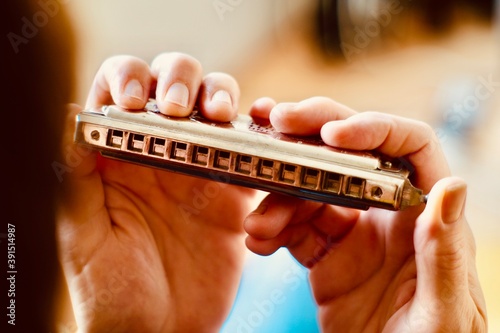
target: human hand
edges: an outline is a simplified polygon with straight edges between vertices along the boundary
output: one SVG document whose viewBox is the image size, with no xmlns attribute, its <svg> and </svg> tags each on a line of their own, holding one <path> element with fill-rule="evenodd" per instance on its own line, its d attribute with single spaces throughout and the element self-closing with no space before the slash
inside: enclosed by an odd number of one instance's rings
<svg viewBox="0 0 500 333">
<path fill-rule="evenodd" d="M 338 148 L 358 150 L 375 150 L 393 157 L 404 157 L 416 168 L 411 182 L 430 196 L 425 207 L 414 207 L 401 211 L 389 211 L 373 208 L 361 211 L 339 207 L 272 194 L 266 197 L 257 209 L 245 219 L 245 229 L 249 235 L 246 242 L 248 248 L 257 254 L 268 255 L 285 246 L 299 262 L 310 269 L 310 280 L 314 296 L 319 306 L 320 325 L 325 332 L 487 332 L 486 309 L 475 266 L 475 245 L 472 233 L 464 216 L 466 185 L 463 180 L 451 176 L 447 163 L 432 128 L 422 122 L 374 112 L 359 113 L 329 99 L 317 97 L 297 103 L 277 104 L 269 99 L 260 99 L 253 104 L 251 115 L 270 119 L 272 125 L 281 132 L 298 135 L 320 135 L 327 144 Z"/>
<path fill-rule="evenodd" d="M 81 332 L 215 332 L 222 325 L 232 306 L 241 275 L 245 250 L 242 222 L 250 210 L 249 199 L 255 194 L 252 190 L 108 159 L 75 146 L 72 141 L 75 115 L 82 108 L 72 105 L 63 149 L 80 153 L 80 159 L 64 180 L 60 206 L 58 210 L 58 235 L 61 261 L 69 289 L 78 327 Z M 223 73 L 211 73 L 203 77 L 201 64 L 192 57 L 177 53 L 164 53 L 155 58 L 151 66 L 138 58 L 127 56 L 111 57 L 104 62 L 97 73 L 88 97 L 86 107 L 116 104 L 129 109 L 142 109 L 150 97 L 155 97 L 162 113 L 173 116 L 189 116 L 196 102 L 200 112 L 207 118 L 217 121 L 228 121 L 236 117 L 239 97 L 239 87 L 233 78 Z"/>
</svg>

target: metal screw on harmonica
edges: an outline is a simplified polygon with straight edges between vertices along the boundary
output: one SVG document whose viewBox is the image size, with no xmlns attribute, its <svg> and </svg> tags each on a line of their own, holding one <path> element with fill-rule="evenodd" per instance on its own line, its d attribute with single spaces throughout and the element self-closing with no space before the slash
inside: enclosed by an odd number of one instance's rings
<svg viewBox="0 0 500 333">
<path fill-rule="evenodd" d="M 182 118 L 169 117 L 160 113 L 153 99 L 144 110 L 126 110 L 114 105 L 85 110 L 78 114 L 75 135 L 75 142 L 94 148 L 104 156 L 139 164 L 270 192 L 277 192 L 310 200 L 365 210 L 371 207 L 393 210 L 399 210 L 425 203 L 426 197 L 421 190 L 414 187 L 409 180 L 410 172 L 403 161 L 386 159 L 373 153 L 364 152 L 342 151 L 326 145 L 317 137 L 295 137 L 277 132 L 269 125 L 258 124 L 250 116 L 240 115 L 230 123 L 217 123 L 206 120 L 195 111 L 190 117 Z"/>
</svg>

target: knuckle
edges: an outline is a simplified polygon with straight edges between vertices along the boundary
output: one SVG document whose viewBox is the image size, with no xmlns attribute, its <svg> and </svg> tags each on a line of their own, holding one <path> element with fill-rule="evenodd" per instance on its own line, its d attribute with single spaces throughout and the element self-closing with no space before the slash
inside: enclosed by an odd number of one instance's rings
<svg viewBox="0 0 500 333">
<path fill-rule="evenodd" d="M 196 59 L 193 57 L 186 54 L 177 53 L 173 58 L 173 64 L 178 66 L 181 68 L 190 68 L 197 72 L 201 72 L 202 70 L 202 66 L 200 62 Z"/>
<path fill-rule="evenodd" d="M 232 76 L 229 74 L 222 72 L 212 72 L 210 73 L 209 73 L 205 76 L 204 80 L 210 82 L 223 82 L 236 83 L 236 79 Z"/>
<path fill-rule="evenodd" d="M 433 128 L 428 123 L 421 121 L 417 121 L 417 125 L 418 123 L 422 131 L 426 136 L 427 137 L 433 141 L 437 141 L 438 138 L 437 137 Z"/>
<path fill-rule="evenodd" d="M 320 96 L 314 96 L 299 102 L 299 105 L 303 106 L 309 109 L 309 108 L 314 109 L 318 107 L 321 108 L 329 110 L 335 110 L 336 106 L 336 104 L 334 100 L 328 97 Z"/>
<path fill-rule="evenodd" d="M 219 89 L 222 88 L 227 89 L 231 92 L 239 92 L 239 86 L 235 78 L 227 73 L 219 72 L 213 72 L 206 75 L 203 79 L 203 85 L 207 88 Z"/>
<path fill-rule="evenodd" d="M 112 85 L 120 84 L 123 79 L 127 79 L 129 77 L 142 77 L 144 73 L 149 73 L 148 64 L 143 60 L 139 58 L 133 56 L 125 55 L 119 55 L 108 58 L 104 61 L 100 69 L 101 73 L 107 78 L 108 82 Z"/>
<path fill-rule="evenodd" d="M 133 67 L 132 66 L 142 65 L 146 64 L 143 60 L 137 57 L 129 55 L 118 55 L 107 58 L 103 63 L 103 67 L 108 67 L 108 66 L 114 69 Z"/>
<path fill-rule="evenodd" d="M 425 142 L 422 149 L 421 149 L 420 153 L 430 157 L 434 155 L 438 149 L 440 145 L 439 140 L 435 132 L 432 127 L 428 124 L 421 121 L 417 121 L 418 129 L 421 133 L 421 137 L 424 138 Z"/>
<path fill-rule="evenodd" d="M 198 73 L 202 73 L 202 66 L 200 62 L 195 58 L 187 54 L 179 52 L 171 52 L 169 53 L 163 53 L 156 57 L 153 61 L 153 67 L 159 71 L 163 68 L 174 68 L 180 71 L 186 71 Z"/>
</svg>

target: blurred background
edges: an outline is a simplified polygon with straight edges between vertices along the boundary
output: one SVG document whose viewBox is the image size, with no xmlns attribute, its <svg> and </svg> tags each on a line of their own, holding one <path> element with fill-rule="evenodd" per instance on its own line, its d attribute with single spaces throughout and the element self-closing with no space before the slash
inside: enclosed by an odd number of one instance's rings
<svg viewBox="0 0 500 333">
<path fill-rule="evenodd" d="M 78 88 L 75 102 L 83 104 L 92 79 L 102 61 L 113 54 L 131 54 L 150 61 L 160 52 L 177 51 L 189 53 L 201 61 L 206 71 L 225 71 L 237 78 L 242 91 L 240 113 L 246 113 L 254 99 L 267 95 L 278 101 L 296 101 L 316 95 L 331 97 L 360 111 L 376 110 L 423 120 L 434 126 L 444 146 L 454 173 L 466 179 L 469 185 L 467 216 L 476 237 L 478 269 L 487 302 L 491 332 L 500 332 L 500 210 L 498 203 L 500 183 L 500 113 L 496 112 L 500 104 L 499 35 L 495 1 L 412 0 L 317 0 L 311 1 L 289 0 L 155 0 L 143 1 L 119 0 L 59 1 L 71 14 L 78 35 Z M 317 332 L 316 311 L 307 282 L 307 273 L 292 260 L 286 251 L 279 251 L 274 256 L 262 257 L 249 254 L 237 301 L 223 332 Z M 61 316 L 61 331 L 71 332 L 75 327 L 70 316 Z"/>
</svg>

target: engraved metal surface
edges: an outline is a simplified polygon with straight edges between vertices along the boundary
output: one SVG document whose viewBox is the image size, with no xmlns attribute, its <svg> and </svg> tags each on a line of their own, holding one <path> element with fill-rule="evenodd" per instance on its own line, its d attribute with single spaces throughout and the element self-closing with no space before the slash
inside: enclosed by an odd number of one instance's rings
<svg viewBox="0 0 500 333">
<path fill-rule="evenodd" d="M 152 100 L 144 110 L 132 111 L 110 106 L 82 111 L 77 117 L 76 142 L 93 147 L 106 156 L 149 166 L 273 192 L 277 192 L 326 203 L 361 209 L 372 207 L 396 210 L 421 204 L 424 198 L 422 191 L 412 186 L 408 178 L 410 173 L 400 161 L 383 158 L 370 153 L 337 150 L 323 143 L 319 137 L 295 137 L 278 132 L 268 125 L 257 124 L 250 116 L 240 115 L 230 123 L 210 122 L 195 112 L 188 118 L 176 118 L 165 116 L 158 111 Z"/>
</svg>

